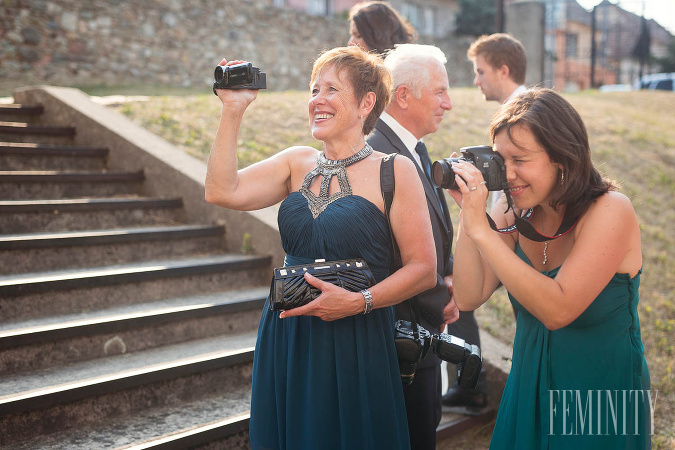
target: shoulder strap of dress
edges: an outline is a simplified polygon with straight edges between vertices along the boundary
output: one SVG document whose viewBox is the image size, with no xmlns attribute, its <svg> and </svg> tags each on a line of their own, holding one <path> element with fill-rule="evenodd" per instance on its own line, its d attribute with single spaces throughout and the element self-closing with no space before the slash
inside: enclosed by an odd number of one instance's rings
<svg viewBox="0 0 675 450">
<path fill-rule="evenodd" d="M 380 169 L 380 181 L 385 213 L 389 227 L 394 257 L 394 264 L 392 271 L 396 270 L 402 266 L 400 251 L 393 233 L 391 226 L 390 211 L 392 204 L 395 191 L 394 159 L 399 154 L 393 153 L 385 156 L 382 161 Z M 409 305 L 411 312 L 411 319 L 415 336 L 418 337 L 418 325 L 420 322 L 420 310 L 417 297 L 416 296 L 406 301 Z"/>
<path fill-rule="evenodd" d="M 397 268 L 401 266 L 401 261 L 400 252 L 391 228 L 390 212 L 393 200 L 395 188 L 394 160 L 398 153 L 393 153 L 385 156 L 382 160 L 380 170 L 380 180 L 382 196 L 384 203 L 384 210 L 389 226 L 393 252 L 394 252 L 394 263 Z"/>
</svg>

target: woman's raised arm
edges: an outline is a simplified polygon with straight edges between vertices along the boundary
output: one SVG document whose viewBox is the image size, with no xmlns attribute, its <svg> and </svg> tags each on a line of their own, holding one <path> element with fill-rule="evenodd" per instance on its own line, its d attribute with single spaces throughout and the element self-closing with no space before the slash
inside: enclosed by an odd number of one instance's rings
<svg viewBox="0 0 675 450">
<path fill-rule="evenodd" d="M 289 153 L 293 153 L 293 148 L 241 170 L 237 166 L 237 146 L 238 135 L 244 112 L 257 95 L 257 91 L 249 90 L 221 90 L 216 91 L 223 104 L 219 126 L 208 159 L 205 186 L 205 201 L 227 208 L 241 210 L 255 210 L 276 204 L 288 195 L 290 183 L 290 158 Z M 244 61 L 230 61 L 222 60 L 221 65 L 230 65 L 242 63 Z"/>
</svg>

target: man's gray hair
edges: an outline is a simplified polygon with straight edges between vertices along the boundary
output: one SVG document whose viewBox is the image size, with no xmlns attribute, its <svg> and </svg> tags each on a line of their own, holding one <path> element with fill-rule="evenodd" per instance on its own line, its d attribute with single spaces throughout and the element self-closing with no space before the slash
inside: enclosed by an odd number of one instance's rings
<svg viewBox="0 0 675 450">
<path fill-rule="evenodd" d="M 387 55 L 385 59 L 385 66 L 391 71 L 394 82 L 394 94 L 400 85 L 405 85 L 410 89 L 415 98 L 421 98 L 422 88 L 430 83 L 430 74 L 427 66 L 430 61 L 437 61 L 442 65 L 447 64 L 447 59 L 442 50 L 435 46 L 418 44 L 399 44 L 392 50 Z"/>
</svg>

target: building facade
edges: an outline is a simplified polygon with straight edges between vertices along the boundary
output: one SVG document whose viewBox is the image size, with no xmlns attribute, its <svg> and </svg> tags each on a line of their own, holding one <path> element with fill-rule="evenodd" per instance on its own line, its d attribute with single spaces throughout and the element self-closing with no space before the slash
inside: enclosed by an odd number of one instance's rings
<svg viewBox="0 0 675 450">
<path fill-rule="evenodd" d="M 662 57 L 666 55 L 668 46 L 674 38 L 667 30 L 653 20 L 646 20 L 606 0 L 597 5 L 592 11 L 586 10 L 574 0 L 541 0 L 546 6 L 545 71 L 544 79 L 547 86 L 563 91 L 575 91 L 610 84 L 631 84 L 641 74 L 658 72 L 660 68 L 650 62 L 650 58 L 645 58 L 642 64 L 634 53 L 643 29 L 643 24 L 648 28 L 650 57 Z"/>
</svg>

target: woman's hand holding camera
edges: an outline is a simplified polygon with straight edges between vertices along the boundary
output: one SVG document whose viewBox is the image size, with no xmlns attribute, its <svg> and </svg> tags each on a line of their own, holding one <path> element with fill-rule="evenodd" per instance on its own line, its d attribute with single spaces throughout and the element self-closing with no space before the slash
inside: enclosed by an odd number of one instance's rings
<svg viewBox="0 0 675 450">
<path fill-rule="evenodd" d="M 310 316 L 316 316 L 325 321 L 331 321 L 359 314 L 363 312 L 365 304 L 364 296 L 359 292 L 351 292 L 333 284 L 321 280 L 307 273 L 304 275 L 306 282 L 322 291 L 321 295 L 314 300 L 303 306 L 281 312 L 280 318 L 284 318 L 303 315 Z"/>
<path fill-rule="evenodd" d="M 217 95 L 223 104 L 223 107 L 229 110 L 235 111 L 243 113 L 248 106 L 256 99 L 258 91 L 257 90 L 243 89 L 217 89 L 216 91 Z M 230 66 L 244 63 L 248 63 L 246 61 L 238 60 L 227 61 L 225 58 L 218 64 L 221 66 Z"/>
<path fill-rule="evenodd" d="M 472 238 L 482 232 L 489 232 L 491 229 L 487 220 L 485 212 L 488 193 L 482 173 L 472 164 L 460 161 L 452 163 L 452 168 L 455 175 L 455 179 L 459 189 L 447 190 L 461 209 L 460 216 L 460 222 L 465 233 Z"/>
</svg>

